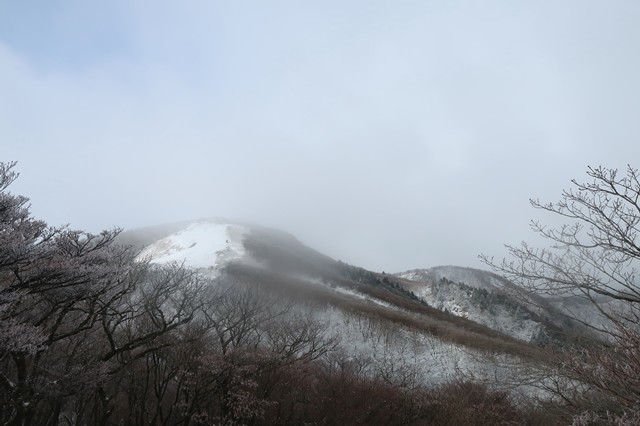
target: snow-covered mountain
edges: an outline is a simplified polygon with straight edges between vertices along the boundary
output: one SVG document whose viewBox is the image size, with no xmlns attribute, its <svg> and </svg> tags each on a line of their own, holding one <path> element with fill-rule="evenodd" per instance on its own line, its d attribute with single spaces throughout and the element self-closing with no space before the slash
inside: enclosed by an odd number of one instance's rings
<svg viewBox="0 0 640 426">
<path fill-rule="evenodd" d="M 408 375 L 421 382 L 440 381 L 463 373 L 479 377 L 493 378 L 513 376 L 515 362 L 497 363 L 486 356 L 518 359 L 529 357 L 535 350 L 531 343 L 539 343 L 552 327 L 550 322 L 500 291 L 504 279 L 490 273 L 467 268 L 443 267 L 410 271 L 395 275 L 378 273 L 337 261 L 306 246 L 285 232 L 253 225 L 218 219 L 205 219 L 123 232 L 121 241 L 140 247 L 138 259 L 157 264 L 179 262 L 218 282 L 239 282 L 248 283 L 296 303 L 296 311 L 311 315 L 332 334 L 340 337 L 340 349 L 372 369 L 388 368 L 404 378 Z"/>
</svg>

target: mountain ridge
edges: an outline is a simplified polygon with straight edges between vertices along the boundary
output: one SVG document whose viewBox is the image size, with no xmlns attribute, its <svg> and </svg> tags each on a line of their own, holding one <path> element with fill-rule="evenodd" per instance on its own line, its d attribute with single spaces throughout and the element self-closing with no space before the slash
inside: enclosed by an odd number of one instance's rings
<svg viewBox="0 0 640 426">
<path fill-rule="evenodd" d="M 195 270 L 217 286 L 248 287 L 266 295 L 263 299 L 287 302 L 298 315 L 310 318 L 339 341 L 338 350 L 373 370 L 389 368 L 414 371 L 416 383 L 436 384 L 459 376 L 491 381 L 499 385 L 513 382 L 513 378 L 523 373 L 522 365 L 543 363 L 542 348 L 547 345 L 564 345 L 565 333 L 576 331 L 556 307 L 558 301 L 551 302 L 526 293 L 505 279 L 491 272 L 473 268 L 450 265 L 411 270 L 394 274 L 372 271 L 334 259 L 304 244 L 291 234 L 277 229 L 217 218 L 210 218 L 149 227 L 124 232 L 120 241 L 139 249 L 139 260 L 157 264 L 176 262 Z M 539 391 L 525 386 L 525 391 L 532 395 Z M 527 300 L 536 302 L 531 306 L 527 306 Z"/>
<path fill-rule="evenodd" d="M 276 229 L 219 218 L 207 218 L 127 231 L 122 239 L 141 248 L 139 258 L 155 263 L 182 261 L 188 266 L 205 271 L 210 278 L 231 271 L 237 276 L 245 274 L 254 277 L 274 274 L 283 279 L 311 282 L 319 282 L 337 292 L 374 303 L 406 309 L 406 304 L 423 304 L 431 309 L 429 316 L 443 318 L 437 311 L 487 327 L 487 335 L 497 332 L 527 343 L 540 343 L 548 337 L 545 328 L 549 326 L 535 314 L 502 292 L 499 285 L 509 285 L 505 279 L 487 271 L 449 265 L 408 271 L 396 274 L 374 272 L 336 260 L 303 244 L 291 234 Z"/>
</svg>

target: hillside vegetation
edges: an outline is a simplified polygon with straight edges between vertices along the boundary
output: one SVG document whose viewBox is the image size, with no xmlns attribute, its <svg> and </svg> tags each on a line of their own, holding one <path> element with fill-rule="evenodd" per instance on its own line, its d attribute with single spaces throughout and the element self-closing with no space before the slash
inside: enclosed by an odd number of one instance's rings
<svg viewBox="0 0 640 426">
<path fill-rule="evenodd" d="M 560 424 L 598 419 L 593 408 L 625 418 L 609 398 L 600 407 L 588 406 L 598 394 L 574 375 L 566 375 L 556 364 L 561 355 L 574 347 L 575 330 L 561 327 L 507 295 L 443 278 L 435 282 L 373 272 L 325 257 L 282 232 L 236 224 L 231 233 L 217 235 L 220 241 L 201 244 L 199 226 L 218 231 L 218 222 L 197 221 L 121 234 L 117 228 L 97 234 L 51 226 L 31 216 L 27 199 L 7 190 L 17 176 L 12 165 L 0 163 L 0 423 L 10 425 L 72 425 L 327 424 L 487 425 Z M 471 307 L 495 316 L 508 314 L 556 333 L 525 339 L 473 318 Z M 215 249 L 210 265 L 187 267 L 185 263 L 172 261 L 186 248 L 206 261 Z M 467 304 L 467 317 L 449 309 L 445 302 L 451 298 Z M 593 336 L 579 334 L 581 345 L 599 343 Z M 555 399 L 568 389 L 574 393 L 571 399 Z M 415 291 L 428 284 L 429 292 Z"/>
</svg>

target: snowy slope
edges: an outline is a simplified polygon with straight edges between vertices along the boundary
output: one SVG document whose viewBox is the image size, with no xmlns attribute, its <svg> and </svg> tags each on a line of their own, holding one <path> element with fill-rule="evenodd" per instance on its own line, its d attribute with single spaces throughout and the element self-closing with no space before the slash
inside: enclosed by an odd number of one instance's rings
<svg viewBox="0 0 640 426">
<path fill-rule="evenodd" d="M 219 269 L 231 261 L 241 259 L 245 254 L 243 240 L 249 228 L 236 224 L 224 223 L 213 220 L 201 220 L 188 224 L 185 228 L 160 239 L 145 247 L 137 259 L 149 259 L 151 263 L 160 264 L 174 262 L 184 263 L 187 267 L 199 269 L 206 268 L 215 270 Z"/>
<path fill-rule="evenodd" d="M 368 296 L 355 289 L 338 285 L 328 285 L 329 281 L 316 279 L 332 260 L 321 258 L 287 234 L 254 226 L 250 227 L 222 220 L 209 219 L 183 223 L 171 228 L 160 237 L 148 242 L 138 257 L 156 264 L 175 262 L 182 263 L 187 267 L 197 269 L 211 277 L 219 276 L 224 267 L 241 260 L 243 264 L 260 264 L 261 268 L 276 270 L 281 274 L 297 279 L 301 283 L 322 283 L 327 290 L 381 306 L 392 307 L 388 302 L 377 297 Z M 496 299 L 493 295 L 498 294 L 501 278 L 488 272 L 467 268 L 449 266 L 409 271 L 396 275 L 404 279 L 404 287 L 434 308 L 477 322 L 498 331 L 527 342 L 535 341 L 540 334 L 541 325 L 531 317 L 530 313 L 507 298 Z M 325 266 L 313 269 L 320 263 Z M 306 275 L 307 279 L 299 279 Z M 395 309 L 402 310 L 398 305 Z"/>
<path fill-rule="evenodd" d="M 265 233 L 265 229 L 259 229 L 219 219 L 204 219 L 171 225 L 165 225 L 171 229 L 160 238 L 156 238 L 146 244 L 138 256 L 138 260 L 147 259 L 152 263 L 159 264 L 174 262 L 183 263 L 188 267 L 198 269 L 218 269 L 232 261 L 251 257 L 264 258 L 265 253 L 248 253 L 244 243 L 251 241 L 254 247 L 257 240 L 266 248 L 266 256 L 283 253 L 283 244 L 295 244 L 290 247 L 285 247 L 284 255 L 299 254 L 306 248 L 286 233 L 276 234 Z M 488 273 L 469 268 L 448 266 L 426 269 L 416 269 L 395 275 L 413 281 L 410 290 L 418 296 L 428 300 L 432 298 L 433 286 L 424 284 L 438 281 L 443 278 L 458 283 L 463 283 L 467 286 L 495 291 L 499 285 L 497 276 L 487 277 Z M 296 258 L 297 262 L 304 260 Z M 288 238 L 283 240 L 282 235 Z"/>
<path fill-rule="evenodd" d="M 443 266 L 427 269 L 416 269 L 395 275 L 410 281 L 404 282 L 404 286 L 430 305 L 435 308 L 474 321 L 523 341 L 534 342 L 544 337 L 544 327 L 539 318 L 523 304 L 505 294 L 502 289 L 503 281 L 500 277 L 489 272 L 468 268 L 449 266 Z"/>
<path fill-rule="evenodd" d="M 292 312 L 312 312 L 318 323 L 325 324 L 329 333 L 339 337 L 341 350 L 348 353 L 353 360 L 367 366 L 370 374 L 382 374 L 392 383 L 408 380 L 418 383 L 436 383 L 463 374 L 487 379 L 516 374 L 510 369 L 485 360 L 488 346 L 513 345 L 509 339 L 486 328 L 436 311 L 417 300 L 415 294 L 435 307 L 472 320 L 525 341 L 531 341 L 536 331 L 537 323 L 510 321 L 508 309 L 501 306 L 481 310 L 472 301 L 471 293 L 492 291 L 497 286 L 476 270 L 460 271 L 455 268 L 411 271 L 396 279 L 336 261 L 305 246 L 288 233 L 252 225 L 248 226 L 221 220 L 201 220 L 130 231 L 127 242 L 142 248 L 139 258 L 158 264 L 179 262 L 208 276 L 224 278 L 212 281 L 212 285 L 238 284 L 259 285 L 266 292 L 276 290 L 296 307 Z M 445 276 L 471 284 L 451 283 L 441 286 L 433 285 L 434 280 Z M 501 354 L 498 348 L 496 355 L 514 359 L 515 355 Z"/>
</svg>

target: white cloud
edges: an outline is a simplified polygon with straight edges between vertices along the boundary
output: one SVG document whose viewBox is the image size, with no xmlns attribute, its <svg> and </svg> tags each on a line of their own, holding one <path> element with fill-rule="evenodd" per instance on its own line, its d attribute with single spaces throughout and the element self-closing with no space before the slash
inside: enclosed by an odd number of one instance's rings
<svg viewBox="0 0 640 426">
<path fill-rule="evenodd" d="M 116 224 L 128 227 L 209 215 L 234 216 L 283 227 L 331 255 L 377 269 L 396 270 L 442 263 L 473 264 L 477 253 L 500 251 L 501 244 L 528 238 L 529 196 L 556 198 L 572 177 L 582 177 L 587 164 L 600 163 L 620 167 L 638 157 L 640 93 L 637 28 L 626 18 L 639 10 L 633 5 L 614 7 L 584 1 L 569 7 L 540 3 L 535 5 L 458 3 L 327 2 L 313 5 L 282 1 L 265 4 L 198 2 L 180 5 L 170 2 L 120 2 L 99 14 L 84 6 L 43 12 L 34 23 L 57 19 L 58 25 L 30 25 L 29 41 L 24 33 L 0 33 L 0 134 L 4 159 L 19 159 L 22 176 L 14 189 L 33 198 L 34 213 L 56 224 L 67 222 L 94 230 Z M 67 41 L 85 36 L 87 41 L 65 47 L 59 42 L 35 43 L 39 40 Z M 46 52 L 32 47 L 45 44 Z"/>
</svg>

